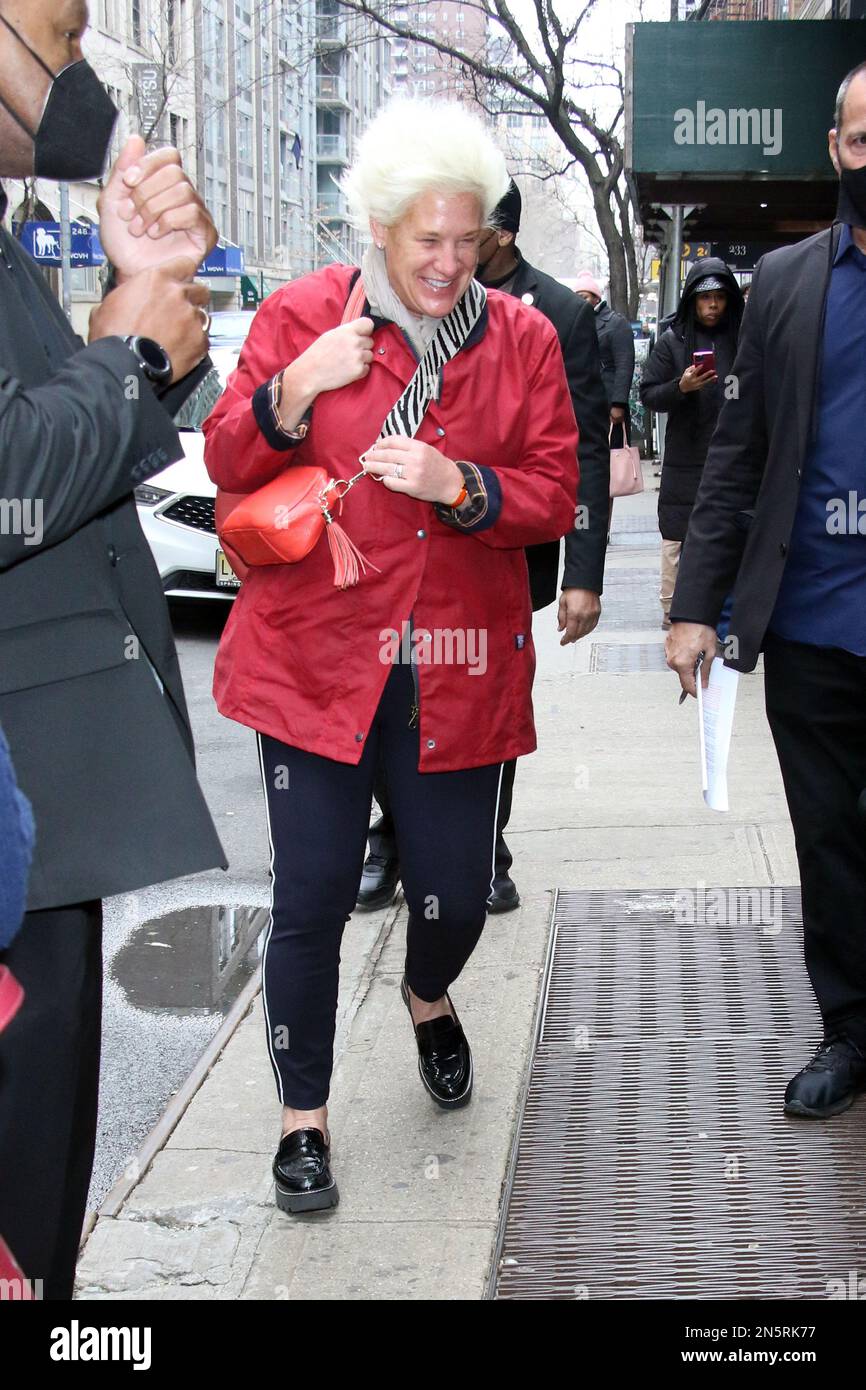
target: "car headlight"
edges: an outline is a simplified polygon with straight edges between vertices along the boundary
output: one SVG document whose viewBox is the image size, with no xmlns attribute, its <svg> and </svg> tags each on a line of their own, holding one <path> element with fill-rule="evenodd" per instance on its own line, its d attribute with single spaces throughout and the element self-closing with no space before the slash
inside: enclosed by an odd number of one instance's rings
<svg viewBox="0 0 866 1390">
<path fill-rule="evenodd" d="M 148 507 L 155 507 L 166 498 L 172 495 L 170 491 L 162 488 L 155 487 L 149 484 L 144 484 L 135 488 L 134 495 L 137 504 Z"/>
</svg>

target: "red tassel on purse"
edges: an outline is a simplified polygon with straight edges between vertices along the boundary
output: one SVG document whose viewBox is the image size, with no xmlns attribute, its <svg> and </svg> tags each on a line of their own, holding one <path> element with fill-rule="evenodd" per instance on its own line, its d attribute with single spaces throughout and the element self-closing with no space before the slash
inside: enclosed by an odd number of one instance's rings
<svg viewBox="0 0 866 1390">
<path fill-rule="evenodd" d="M 347 481 L 329 479 L 325 469 L 314 465 L 296 465 L 255 492 L 237 497 L 221 493 L 222 498 L 235 503 L 217 521 L 219 539 L 236 573 L 235 562 L 236 556 L 244 567 L 297 563 L 308 555 L 326 529 L 335 572 L 334 585 L 343 589 L 357 584 L 361 573 L 374 566 L 364 557 L 332 515 L 330 508 L 334 504 L 329 494 L 349 485 Z M 343 493 L 337 491 L 336 499 L 342 511 Z"/>
</svg>

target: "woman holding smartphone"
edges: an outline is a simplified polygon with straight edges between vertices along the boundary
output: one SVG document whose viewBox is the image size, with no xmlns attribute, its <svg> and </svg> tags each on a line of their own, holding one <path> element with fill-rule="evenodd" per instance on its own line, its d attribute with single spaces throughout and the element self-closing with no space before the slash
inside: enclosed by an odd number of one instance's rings
<svg viewBox="0 0 866 1390">
<path fill-rule="evenodd" d="M 719 258 L 705 258 L 693 266 L 687 277 L 677 313 L 665 323 L 645 368 L 640 389 L 642 403 L 654 411 L 668 415 L 658 512 L 662 544 L 661 583 L 662 628 L 668 630 L 679 556 L 699 486 L 709 445 L 725 396 L 725 385 L 733 366 L 744 305 L 743 294 L 730 268 Z"/>
</svg>

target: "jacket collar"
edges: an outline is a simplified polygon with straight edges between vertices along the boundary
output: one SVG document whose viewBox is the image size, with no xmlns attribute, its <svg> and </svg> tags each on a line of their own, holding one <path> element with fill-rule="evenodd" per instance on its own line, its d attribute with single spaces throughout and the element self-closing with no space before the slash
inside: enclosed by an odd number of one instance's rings
<svg viewBox="0 0 866 1390">
<path fill-rule="evenodd" d="M 851 227 L 847 224 L 840 224 L 841 229 L 832 264 L 837 265 L 846 256 L 859 264 L 863 264 L 863 256 L 853 239 Z"/>
<path fill-rule="evenodd" d="M 518 259 L 518 266 L 513 279 L 511 294 L 519 298 L 528 293 L 536 294 L 538 289 L 538 273 L 532 265 L 526 261 L 519 249 L 515 248 L 515 253 Z"/>
<path fill-rule="evenodd" d="M 479 317 L 461 349 L 461 352 L 473 347 L 483 339 L 487 331 L 489 320 L 489 307 L 486 302 Z M 372 313 L 369 302 L 365 300 L 364 309 L 364 316 L 371 318 L 374 325 L 374 331 L 389 326 L 393 327 L 406 343 L 416 360 L 420 360 L 414 347 L 401 328 L 391 320 Z"/>
</svg>

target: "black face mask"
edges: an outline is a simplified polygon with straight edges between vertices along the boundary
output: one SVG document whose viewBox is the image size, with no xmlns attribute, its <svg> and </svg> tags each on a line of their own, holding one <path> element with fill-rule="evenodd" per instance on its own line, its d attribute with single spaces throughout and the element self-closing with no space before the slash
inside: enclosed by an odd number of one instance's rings
<svg viewBox="0 0 866 1390">
<path fill-rule="evenodd" d="M 841 166 L 839 192 L 836 220 L 858 228 L 866 229 L 866 165 L 856 168 Z"/>
<path fill-rule="evenodd" d="M 0 103 L 34 143 L 33 175 L 54 180 L 72 181 L 99 177 L 104 169 L 118 112 L 92 68 L 84 59 L 68 65 L 56 75 L 4 17 L 0 16 L 3 23 L 51 78 L 52 83 L 38 130 L 34 133 L 0 95 Z"/>
</svg>

